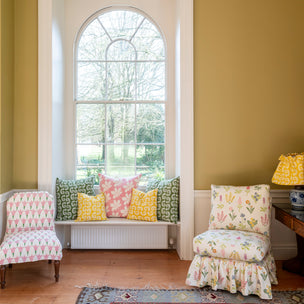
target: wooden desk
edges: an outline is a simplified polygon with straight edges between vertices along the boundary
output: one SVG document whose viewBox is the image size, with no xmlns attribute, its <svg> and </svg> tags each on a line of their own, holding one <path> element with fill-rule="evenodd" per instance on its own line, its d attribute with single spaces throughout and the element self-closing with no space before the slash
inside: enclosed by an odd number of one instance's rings
<svg viewBox="0 0 304 304">
<path fill-rule="evenodd" d="M 275 209 L 275 218 L 282 223 L 291 229 L 296 232 L 297 244 L 298 252 L 296 257 L 292 259 L 283 262 L 283 269 L 291 272 L 300 274 L 304 276 L 304 211 L 295 211 L 291 209 L 290 203 L 282 204 L 272 204 Z"/>
</svg>

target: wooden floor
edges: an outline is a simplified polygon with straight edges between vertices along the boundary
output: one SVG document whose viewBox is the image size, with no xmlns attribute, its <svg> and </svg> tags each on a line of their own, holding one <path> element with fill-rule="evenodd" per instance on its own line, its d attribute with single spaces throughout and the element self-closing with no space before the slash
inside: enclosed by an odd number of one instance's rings
<svg viewBox="0 0 304 304">
<path fill-rule="evenodd" d="M 0 303 L 3 304 L 51 304 L 74 304 L 81 289 L 79 288 L 88 284 L 101 286 L 105 285 L 114 287 L 127 288 L 142 288 L 146 287 L 165 288 L 191 288 L 185 285 L 185 280 L 190 261 L 180 261 L 175 251 L 159 250 L 154 251 L 134 250 L 123 251 L 121 250 L 64 250 L 64 255 L 61 265 L 59 282 L 55 284 L 54 275 L 54 265 L 43 261 L 33 263 L 19 264 L 13 265 L 13 269 L 7 269 L 6 280 L 6 289 L 0 291 Z M 304 289 L 304 277 L 286 272 L 281 269 L 281 262 L 278 262 L 278 275 L 279 285 L 273 287 L 274 290 L 287 290 Z"/>
</svg>

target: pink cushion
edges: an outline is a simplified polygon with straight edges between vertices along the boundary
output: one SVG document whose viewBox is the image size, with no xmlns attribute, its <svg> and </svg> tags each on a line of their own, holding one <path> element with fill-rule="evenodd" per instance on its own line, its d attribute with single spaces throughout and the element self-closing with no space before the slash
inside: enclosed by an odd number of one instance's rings
<svg viewBox="0 0 304 304">
<path fill-rule="evenodd" d="M 137 188 L 139 181 L 141 177 L 141 174 L 131 177 L 120 178 L 116 178 L 110 177 L 99 173 L 100 185 L 100 191 L 104 193 L 106 198 L 106 202 L 105 204 L 107 217 L 127 217 L 132 195 L 132 189 Z"/>
</svg>

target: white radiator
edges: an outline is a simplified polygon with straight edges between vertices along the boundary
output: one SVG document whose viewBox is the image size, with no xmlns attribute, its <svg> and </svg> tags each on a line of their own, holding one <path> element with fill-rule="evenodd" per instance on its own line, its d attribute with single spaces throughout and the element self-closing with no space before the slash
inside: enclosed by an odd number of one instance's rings
<svg viewBox="0 0 304 304">
<path fill-rule="evenodd" d="M 126 221 L 122 224 L 115 220 L 113 221 L 108 221 L 100 224 L 94 223 L 87 224 L 83 223 L 80 225 L 71 225 L 71 248 L 74 249 L 168 249 L 168 223 L 163 223 L 159 222 L 155 223 Z"/>
</svg>

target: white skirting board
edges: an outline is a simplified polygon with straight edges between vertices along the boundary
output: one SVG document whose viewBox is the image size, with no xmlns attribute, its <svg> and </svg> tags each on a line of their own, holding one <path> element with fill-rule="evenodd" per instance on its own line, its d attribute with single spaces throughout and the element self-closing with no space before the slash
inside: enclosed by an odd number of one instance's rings
<svg viewBox="0 0 304 304">
<path fill-rule="evenodd" d="M 159 225 L 154 227 L 137 225 L 99 225 L 101 226 L 93 225 L 83 225 L 79 226 L 73 225 L 71 228 L 71 248 L 74 249 L 168 249 L 168 226 Z"/>
</svg>

